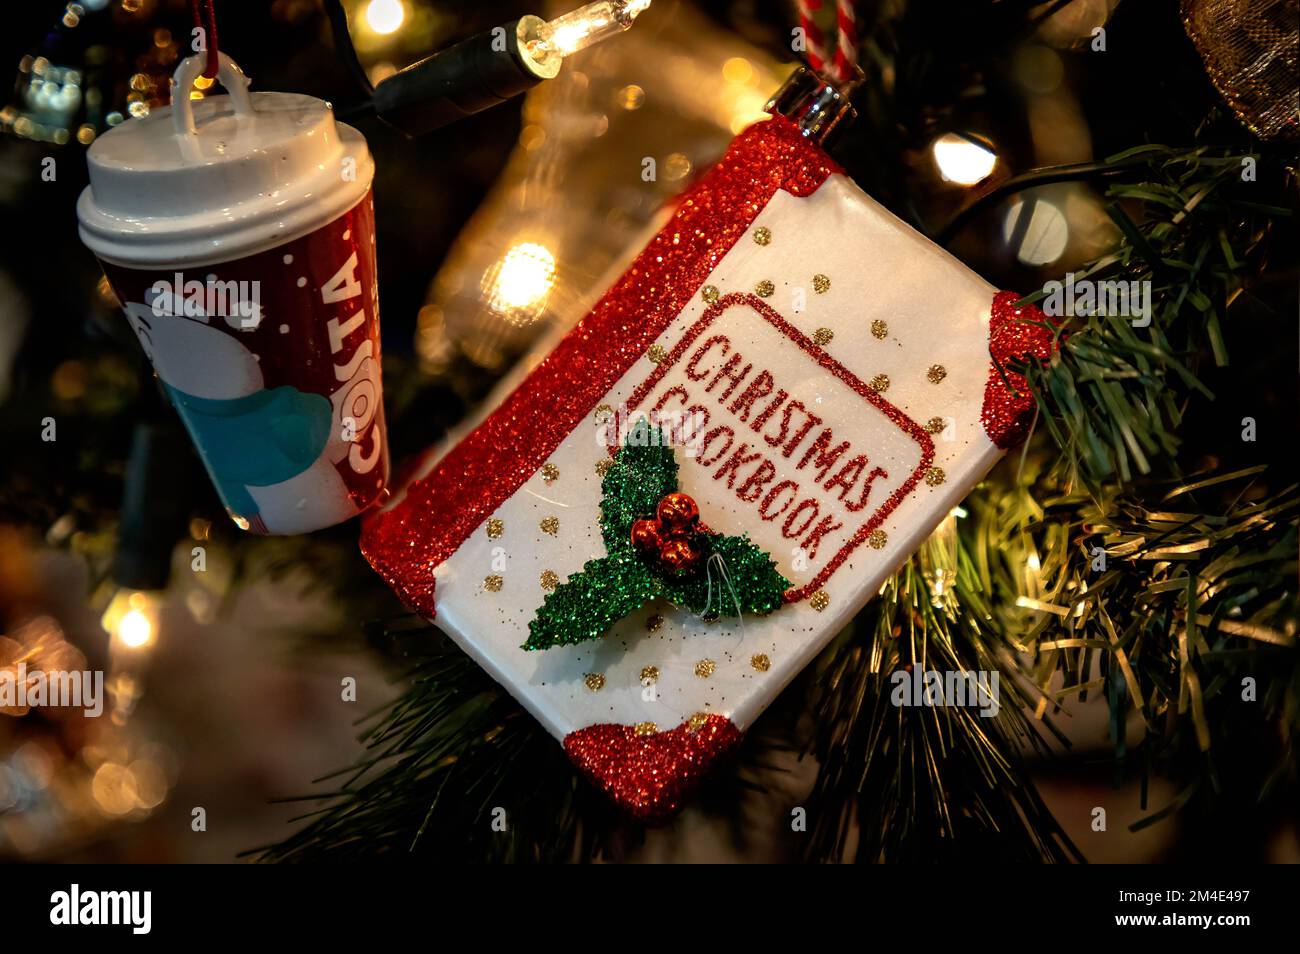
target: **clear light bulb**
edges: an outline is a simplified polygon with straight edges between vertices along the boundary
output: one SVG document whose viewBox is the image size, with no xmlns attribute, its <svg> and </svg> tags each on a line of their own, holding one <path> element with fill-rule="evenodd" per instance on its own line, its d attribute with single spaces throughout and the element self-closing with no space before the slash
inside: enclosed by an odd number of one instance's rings
<svg viewBox="0 0 1300 954">
<path fill-rule="evenodd" d="M 537 54 L 552 53 L 566 57 L 630 28 L 636 17 L 650 6 L 651 0 L 598 0 L 554 19 L 546 24 L 535 44 Z"/>
</svg>

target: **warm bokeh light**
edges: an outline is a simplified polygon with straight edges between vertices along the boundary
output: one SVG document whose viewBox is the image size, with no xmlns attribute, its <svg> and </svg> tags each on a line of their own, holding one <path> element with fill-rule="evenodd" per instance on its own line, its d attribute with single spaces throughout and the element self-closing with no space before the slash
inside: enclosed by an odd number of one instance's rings
<svg viewBox="0 0 1300 954">
<path fill-rule="evenodd" d="M 131 610 L 123 617 L 118 630 L 118 636 L 124 646 L 131 648 L 139 648 L 149 643 L 153 635 L 153 627 L 147 617 L 140 610 Z"/>
<path fill-rule="evenodd" d="M 754 77 L 754 69 L 749 60 L 743 57 L 732 57 L 724 62 L 722 70 L 724 79 L 728 82 L 744 84 L 750 82 Z"/>
<path fill-rule="evenodd" d="M 996 165 L 997 155 L 991 148 L 971 138 L 953 133 L 948 133 L 935 140 L 932 146 L 933 155 L 943 179 L 962 185 L 974 185 L 988 177 Z"/>
<path fill-rule="evenodd" d="M 618 92 L 616 100 L 618 105 L 622 108 L 629 111 L 641 108 L 645 102 L 645 91 L 643 87 L 635 84 L 626 85 Z"/>
<path fill-rule="evenodd" d="M 489 308 L 508 320 L 518 323 L 525 323 L 536 319 L 544 309 L 554 287 L 556 268 L 555 255 L 546 246 L 533 242 L 523 242 L 512 246 L 498 263 L 484 275 L 482 286 Z"/>
<path fill-rule="evenodd" d="M 158 628 L 158 596 L 142 591 L 121 590 L 112 599 L 100 622 L 111 637 L 111 648 L 132 651 L 138 651 L 150 646 L 155 642 Z"/>
<path fill-rule="evenodd" d="M 124 766 L 110 761 L 100 765 L 92 780 L 91 787 L 92 796 L 101 810 L 110 815 L 124 815 L 132 811 L 137 806 L 137 794 L 133 774 Z"/>
<path fill-rule="evenodd" d="M 685 178 L 692 172 L 692 164 L 689 158 L 684 153 L 674 152 L 665 157 L 662 169 L 666 181 L 675 182 Z"/>
<path fill-rule="evenodd" d="M 391 35 L 401 28 L 406 18 L 406 11 L 402 0 L 369 0 L 364 12 L 364 19 L 367 26 L 374 32 L 381 35 Z"/>
</svg>

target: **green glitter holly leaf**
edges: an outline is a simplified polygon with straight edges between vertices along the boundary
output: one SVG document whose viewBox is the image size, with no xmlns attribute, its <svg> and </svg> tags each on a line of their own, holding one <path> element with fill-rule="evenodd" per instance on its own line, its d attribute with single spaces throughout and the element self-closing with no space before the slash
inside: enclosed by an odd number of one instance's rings
<svg viewBox="0 0 1300 954">
<path fill-rule="evenodd" d="M 707 619 L 734 617 L 743 613 L 762 615 L 772 612 L 782 604 L 784 592 L 792 585 L 781 574 L 768 554 L 750 541 L 747 535 L 709 535 L 708 540 L 708 555 L 705 561 L 703 572 L 686 577 L 663 577 L 659 594 L 671 602 Z"/>
<path fill-rule="evenodd" d="M 677 490 L 677 465 L 673 451 L 659 430 L 642 418 L 631 429 L 617 458 L 603 478 L 600 525 L 608 556 L 592 560 L 547 596 L 529 626 L 529 638 L 521 648 L 535 650 L 580 643 L 603 636 L 613 624 L 651 600 L 660 597 L 704 619 L 768 613 L 779 607 L 790 584 L 778 571 L 770 556 L 744 536 L 699 532 L 694 539 L 703 556 L 695 570 L 679 574 L 668 571 L 655 560 L 633 549 L 630 530 L 635 520 L 653 518 L 661 498 Z"/>
<path fill-rule="evenodd" d="M 645 418 L 639 418 L 629 431 L 619 454 L 602 480 L 601 520 L 602 534 L 607 550 L 611 555 L 631 550 L 630 531 L 634 520 L 652 516 L 660 499 L 678 489 L 678 469 L 672 447 L 659 429 L 651 427 Z"/>
<path fill-rule="evenodd" d="M 601 637 L 617 621 L 635 610 L 656 595 L 658 586 L 650 570 L 630 548 L 627 552 L 588 561 L 582 569 L 547 595 L 529 626 L 530 635 L 523 648 L 528 650 L 545 649 L 558 645 L 573 644 Z"/>
</svg>

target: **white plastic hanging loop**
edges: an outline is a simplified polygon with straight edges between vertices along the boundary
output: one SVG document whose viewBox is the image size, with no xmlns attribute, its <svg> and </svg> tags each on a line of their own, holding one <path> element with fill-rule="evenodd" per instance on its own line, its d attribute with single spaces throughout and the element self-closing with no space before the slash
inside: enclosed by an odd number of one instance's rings
<svg viewBox="0 0 1300 954">
<path fill-rule="evenodd" d="M 173 123 L 176 134 L 182 136 L 195 136 L 197 132 L 190 95 L 194 82 L 203 71 L 207 63 L 207 53 L 202 53 L 185 58 L 174 72 L 170 87 Z M 238 65 L 224 53 L 218 53 L 218 69 L 217 78 L 228 92 L 236 117 L 250 115 L 255 111 L 248 89 L 250 81 Z"/>
</svg>

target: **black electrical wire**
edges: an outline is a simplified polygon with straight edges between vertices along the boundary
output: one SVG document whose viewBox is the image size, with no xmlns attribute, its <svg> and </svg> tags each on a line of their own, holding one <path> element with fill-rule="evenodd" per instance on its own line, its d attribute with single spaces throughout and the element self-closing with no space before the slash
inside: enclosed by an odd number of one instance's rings
<svg viewBox="0 0 1300 954">
<path fill-rule="evenodd" d="M 330 24 L 336 51 L 357 84 L 364 92 L 365 102 L 349 108 L 340 112 L 340 119 L 370 111 L 374 88 L 358 57 L 351 38 L 346 11 L 341 0 L 324 0 L 324 8 Z"/>
</svg>

